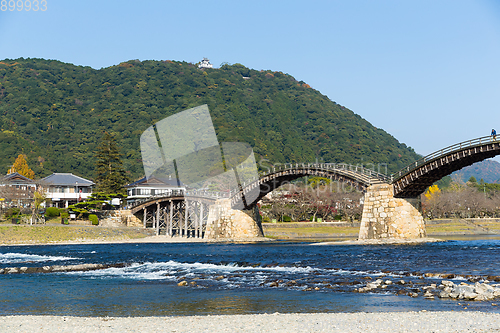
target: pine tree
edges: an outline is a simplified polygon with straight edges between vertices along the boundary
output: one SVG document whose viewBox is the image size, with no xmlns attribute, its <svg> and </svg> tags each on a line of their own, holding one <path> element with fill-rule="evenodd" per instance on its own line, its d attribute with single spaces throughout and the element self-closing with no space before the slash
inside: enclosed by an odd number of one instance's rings
<svg viewBox="0 0 500 333">
<path fill-rule="evenodd" d="M 34 179 L 35 174 L 33 170 L 30 169 L 27 163 L 26 156 L 23 154 L 19 154 L 19 155 L 16 159 L 12 167 L 8 170 L 8 174 L 14 173 L 16 172 L 30 179 Z"/>
<path fill-rule="evenodd" d="M 129 177 L 126 175 L 121 158 L 122 155 L 119 151 L 115 140 L 112 135 L 107 132 L 105 132 L 101 142 L 97 148 L 96 156 L 96 182 L 99 191 L 106 193 L 124 193 L 125 189 L 122 187 L 129 181 Z"/>
</svg>

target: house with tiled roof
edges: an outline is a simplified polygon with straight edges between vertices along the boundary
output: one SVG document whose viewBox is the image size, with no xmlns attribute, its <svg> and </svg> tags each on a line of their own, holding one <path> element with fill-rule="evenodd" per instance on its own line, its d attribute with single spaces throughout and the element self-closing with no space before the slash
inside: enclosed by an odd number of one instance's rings
<svg viewBox="0 0 500 333">
<path fill-rule="evenodd" d="M 4 176 L 0 177 L 0 206 L 3 208 L 13 207 L 26 208 L 31 205 L 37 186 L 35 181 L 22 175 L 17 172 L 13 172 Z"/>
<path fill-rule="evenodd" d="M 183 196 L 185 191 L 185 185 L 177 179 L 157 177 L 154 176 L 149 178 L 145 177 L 125 186 L 127 193 L 127 205 L 131 206 L 136 203 L 155 196 L 165 196 L 176 195 Z"/>
<path fill-rule="evenodd" d="M 95 184 L 94 182 L 72 174 L 73 173 L 55 173 L 40 180 L 39 183 L 43 188 L 47 199 L 50 199 L 49 205 L 61 208 L 66 208 L 70 205 L 88 199 L 92 193 L 92 188 Z"/>
</svg>

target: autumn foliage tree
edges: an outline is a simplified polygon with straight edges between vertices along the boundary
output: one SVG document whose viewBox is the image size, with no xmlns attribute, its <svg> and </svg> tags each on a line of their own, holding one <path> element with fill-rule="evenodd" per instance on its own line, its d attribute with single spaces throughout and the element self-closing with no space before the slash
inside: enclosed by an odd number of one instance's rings
<svg viewBox="0 0 500 333">
<path fill-rule="evenodd" d="M 424 209 L 429 217 L 432 218 L 437 214 L 439 209 L 442 204 L 440 201 L 441 191 L 438 186 L 439 185 L 433 185 L 428 188 L 428 189 L 424 194 L 425 198 L 424 203 Z"/>
<path fill-rule="evenodd" d="M 30 169 L 27 163 L 26 157 L 27 156 L 23 154 L 19 154 L 11 168 L 8 170 L 8 174 L 14 173 L 16 172 L 30 179 L 34 179 L 35 175 L 34 171 Z"/>
</svg>

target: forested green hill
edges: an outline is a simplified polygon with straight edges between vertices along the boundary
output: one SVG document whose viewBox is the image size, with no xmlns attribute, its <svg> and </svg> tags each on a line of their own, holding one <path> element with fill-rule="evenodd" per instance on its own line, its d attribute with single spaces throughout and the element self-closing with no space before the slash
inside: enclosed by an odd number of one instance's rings
<svg viewBox="0 0 500 333">
<path fill-rule="evenodd" d="M 377 129 L 358 115 L 329 99 L 303 82 L 296 81 L 292 76 L 280 72 L 251 70 L 239 64 L 223 66 L 219 69 L 200 70 L 194 64 L 174 61 L 130 61 L 99 70 L 50 60 L 22 59 L 0 61 L 0 174 L 5 174 L 17 155 L 24 152 L 28 157 L 28 162 L 39 178 L 54 172 L 71 172 L 92 179 L 94 174 L 94 151 L 105 130 L 115 134 L 123 154 L 125 167 L 133 179 L 143 175 L 139 145 L 139 137 L 144 130 L 155 122 L 185 109 L 208 103 L 220 142 L 241 141 L 249 143 L 254 149 L 257 161 L 263 158 L 276 162 L 343 162 L 354 164 L 387 163 L 390 171 L 395 171 L 418 158 L 417 154 L 381 129 Z"/>
<path fill-rule="evenodd" d="M 478 182 L 482 179 L 485 183 L 500 183 L 500 163 L 494 160 L 488 159 L 473 164 L 453 173 L 451 177 L 458 181 L 467 182 L 472 176 L 476 178 Z"/>
</svg>

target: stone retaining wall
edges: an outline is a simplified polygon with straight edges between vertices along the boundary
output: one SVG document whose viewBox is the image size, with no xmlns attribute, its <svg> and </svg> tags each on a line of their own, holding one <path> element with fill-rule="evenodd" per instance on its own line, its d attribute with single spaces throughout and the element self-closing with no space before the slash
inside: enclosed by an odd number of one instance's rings
<svg viewBox="0 0 500 333">
<path fill-rule="evenodd" d="M 118 213 L 121 219 L 123 224 L 124 224 L 128 227 L 143 227 L 143 222 L 134 215 L 132 214 L 131 210 L 119 210 Z"/>
<path fill-rule="evenodd" d="M 115 210 L 117 211 L 112 211 L 108 217 L 99 221 L 99 226 L 110 227 L 121 227 L 125 226 L 130 227 L 143 227 L 143 223 L 135 216 L 131 212 L 131 210 Z"/>
</svg>

